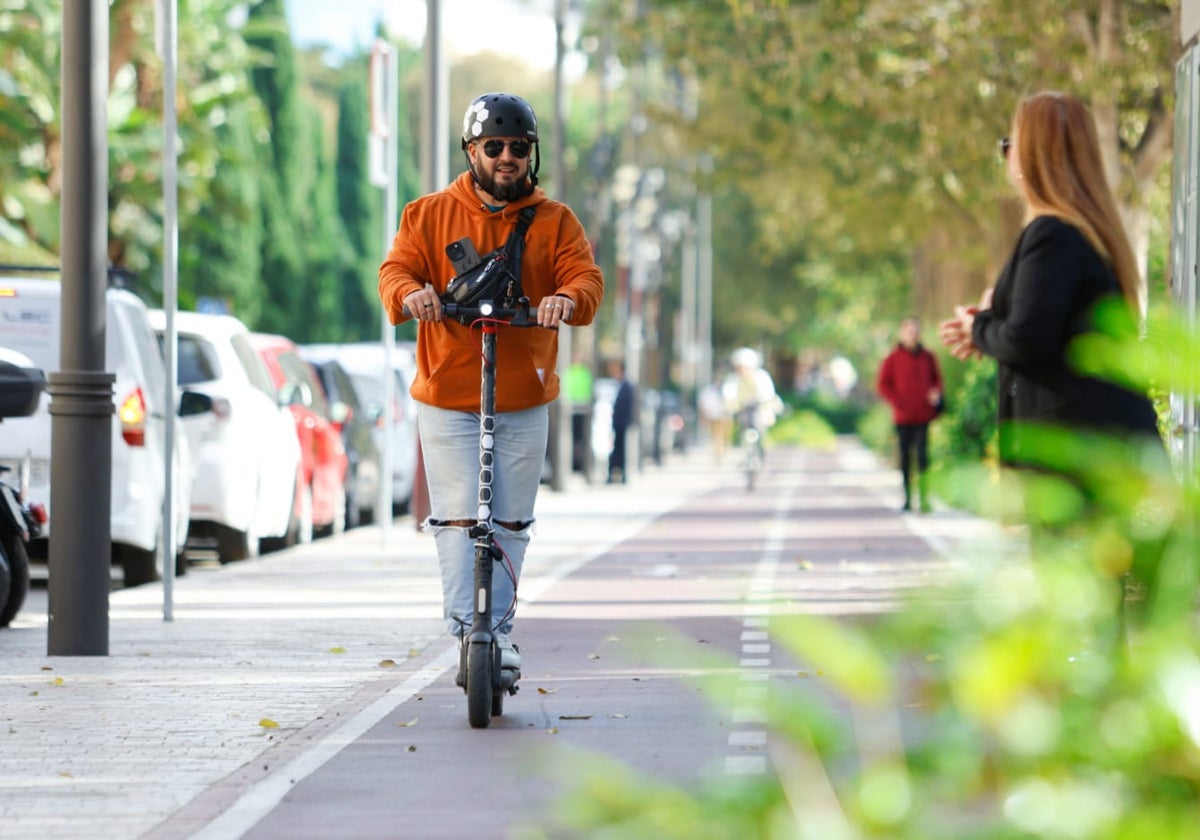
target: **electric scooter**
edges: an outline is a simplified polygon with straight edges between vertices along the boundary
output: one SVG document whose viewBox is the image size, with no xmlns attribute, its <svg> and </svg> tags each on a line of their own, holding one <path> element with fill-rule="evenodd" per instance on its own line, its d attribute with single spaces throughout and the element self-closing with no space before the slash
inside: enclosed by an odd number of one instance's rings
<svg viewBox="0 0 1200 840">
<path fill-rule="evenodd" d="M 475 592 L 473 621 L 468 631 L 464 634 L 456 683 L 462 687 L 467 697 L 469 725 L 474 728 L 487 728 L 491 718 L 502 714 L 505 695 L 515 695 L 518 690 L 519 670 L 502 668 L 500 651 L 492 624 L 492 581 L 496 563 L 503 563 L 503 554 L 495 538 L 492 517 L 493 434 L 495 427 L 495 362 L 497 337 L 501 327 L 538 327 L 536 316 L 531 315 L 529 300 L 526 296 L 514 297 L 511 285 L 505 298 L 499 302 L 481 301 L 473 305 L 443 302 L 443 316 L 471 327 L 478 326 L 481 331 L 481 401 L 480 414 L 478 503 L 479 517 L 468 533 L 475 540 L 474 585 Z"/>
<path fill-rule="evenodd" d="M 501 668 L 501 655 L 491 622 L 492 610 L 492 580 L 497 562 L 503 562 L 501 550 L 495 539 L 492 518 L 493 435 L 495 422 L 495 361 L 497 337 L 501 326 L 537 327 L 536 318 L 531 318 L 528 297 L 521 297 L 506 307 L 484 300 L 475 307 L 452 303 L 443 304 L 444 315 L 468 326 L 479 325 L 482 333 L 481 357 L 480 460 L 478 495 L 480 517 L 468 533 L 475 539 L 474 598 L 475 608 L 472 625 L 464 636 L 460 655 L 459 678 L 467 696 L 469 724 L 474 728 L 487 728 L 491 717 L 502 715 L 504 695 L 516 695 L 520 671 Z"/>
</svg>

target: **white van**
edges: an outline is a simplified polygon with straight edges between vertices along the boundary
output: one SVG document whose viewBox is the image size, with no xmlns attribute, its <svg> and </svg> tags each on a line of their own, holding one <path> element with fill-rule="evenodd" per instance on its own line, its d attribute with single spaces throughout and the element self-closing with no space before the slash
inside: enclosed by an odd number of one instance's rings
<svg viewBox="0 0 1200 840">
<path fill-rule="evenodd" d="M 113 562 L 123 568 L 125 585 L 131 586 L 157 579 L 162 567 L 159 546 L 165 494 L 164 450 L 167 412 L 176 410 L 176 400 L 167 398 L 165 365 L 143 301 L 127 290 L 111 287 L 106 290 L 105 370 L 115 374 L 114 393 L 115 413 L 112 426 L 111 525 Z M 34 277 L 0 272 L 0 344 L 27 355 L 48 375 L 60 370 L 61 285 L 56 275 Z M 32 459 L 29 501 L 46 505 L 50 520 L 41 539 L 31 545 L 31 559 L 44 561 L 48 553 L 47 538 L 55 526 L 55 512 L 50 510 L 51 442 L 50 394 L 44 393 L 37 411 L 31 417 L 6 420 L 0 430 L 0 463 L 15 465 L 29 453 Z M 186 438 L 177 436 L 174 473 L 177 478 L 173 506 L 177 572 L 185 572 L 182 550 L 187 533 L 191 469 Z M 79 481 L 91 481 L 93 477 L 80 475 Z"/>
</svg>

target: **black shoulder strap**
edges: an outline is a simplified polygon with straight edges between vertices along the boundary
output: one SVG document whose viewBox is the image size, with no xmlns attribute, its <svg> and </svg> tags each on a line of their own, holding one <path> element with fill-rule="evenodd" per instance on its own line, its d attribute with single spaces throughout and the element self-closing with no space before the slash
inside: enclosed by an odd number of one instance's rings
<svg viewBox="0 0 1200 840">
<path fill-rule="evenodd" d="M 521 267 L 525 244 L 525 234 L 536 212 L 536 204 L 520 209 L 517 223 L 506 245 L 506 260 L 510 274 L 519 284 L 521 275 Z"/>
<path fill-rule="evenodd" d="M 514 249 L 520 247 L 523 251 L 524 238 L 530 224 L 536 212 L 536 205 L 530 205 L 519 211 L 518 220 L 506 246 L 511 256 L 515 255 Z"/>
</svg>

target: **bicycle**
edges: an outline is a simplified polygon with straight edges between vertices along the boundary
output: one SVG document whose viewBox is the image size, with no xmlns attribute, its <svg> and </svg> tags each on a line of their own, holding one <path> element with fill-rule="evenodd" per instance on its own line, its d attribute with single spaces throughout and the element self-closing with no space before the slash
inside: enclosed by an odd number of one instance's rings
<svg viewBox="0 0 1200 840">
<path fill-rule="evenodd" d="M 492 517 L 491 494 L 495 416 L 495 359 L 497 335 L 501 326 L 538 327 L 536 317 L 531 317 L 528 297 L 521 296 L 506 306 L 483 300 L 476 305 L 442 302 L 443 315 L 467 326 L 480 325 L 482 334 L 481 351 L 480 466 L 478 489 L 478 505 L 481 516 L 467 533 L 475 540 L 474 586 L 476 594 L 472 624 L 463 636 L 456 684 L 462 687 L 467 697 L 468 720 L 471 728 L 487 728 L 492 717 L 502 715 L 504 696 L 517 694 L 520 670 L 501 668 L 501 653 L 491 621 L 492 609 L 492 582 L 495 564 L 503 561 L 503 553 L 495 538 Z"/>
<path fill-rule="evenodd" d="M 742 468 L 744 473 L 747 491 L 753 491 L 756 485 L 758 475 L 761 471 L 765 460 L 765 453 L 762 441 L 762 435 L 755 422 L 756 406 L 749 406 L 741 409 L 738 414 L 742 454 Z"/>
</svg>

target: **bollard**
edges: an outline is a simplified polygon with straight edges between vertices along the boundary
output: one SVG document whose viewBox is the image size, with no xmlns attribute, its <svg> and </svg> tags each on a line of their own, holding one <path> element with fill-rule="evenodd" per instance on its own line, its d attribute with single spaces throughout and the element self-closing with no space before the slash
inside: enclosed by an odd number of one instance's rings
<svg viewBox="0 0 1200 840">
<path fill-rule="evenodd" d="M 106 372 L 66 371 L 49 374 L 51 429 L 51 526 L 48 561 L 49 655 L 107 655 L 109 638 L 108 616 L 111 563 L 111 500 L 113 388 L 116 375 Z"/>
</svg>

